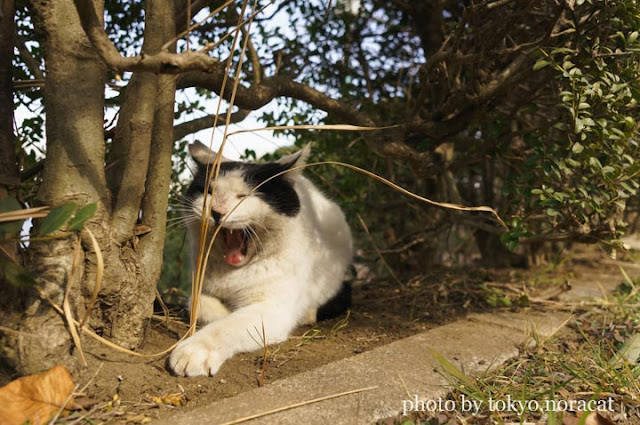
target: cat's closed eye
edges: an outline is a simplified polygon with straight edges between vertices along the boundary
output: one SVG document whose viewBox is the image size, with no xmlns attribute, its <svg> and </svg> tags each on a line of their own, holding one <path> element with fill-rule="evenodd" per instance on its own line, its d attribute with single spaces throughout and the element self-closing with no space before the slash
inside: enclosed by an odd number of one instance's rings
<svg viewBox="0 0 640 425">
<path fill-rule="evenodd" d="M 237 199 L 242 199 L 248 196 L 247 194 L 238 194 L 236 195 Z"/>
</svg>

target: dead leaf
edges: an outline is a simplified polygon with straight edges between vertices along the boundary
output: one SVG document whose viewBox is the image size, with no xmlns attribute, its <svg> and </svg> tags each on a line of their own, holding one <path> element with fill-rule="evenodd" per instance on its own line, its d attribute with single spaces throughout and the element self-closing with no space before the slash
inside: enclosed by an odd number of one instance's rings
<svg viewBox="0 0 640 425">
<path fill-rule="evenodd" d="M 163 396 L 159 396 L 161 397 L 153 396 L 151 397 L 151 401 L 159 405 L 169 405 L 177 407 L 184 405 L 186 401 L 186 396 L 182 393 L 176 393 Z"/>
<path fill-rule="evenodd" d="M 82 397 L 78 398 L 76 397 L 74 401 L 72 406 L 66 406 L 71 410 L 84 410 L 90 407 L 97 405 L 99 402 L 99 400 L 92 398 L 86 397 Z"/>
<path fill-rule="evenodd" d="M 581 413 L 577 416 L 573 415 L 563 417 L 563 425 L 575 425 L 579 424 L 581 419 L 582 419 L 582 415 L 588 415 L 585 421 L 584 420 L 584 425 L 614 425 L 614 423 L 609 419 L 597 412 L 585 413 Z"/>
<path fill-rule="evenodd" d="M 137 236 L 141 236 L 151 232 L 152 230 L 151 226 L 140 224 L 135 225 L 134 234 Z"/>
<path fill-rule="evenodd" d="M 32 375 L 17 379 L 6 385 L 0 389 L 0 423 L 7 425 L 20 425 L 28 421 L 32 425 L 43 425 L 64 406 L 72 402 L 71 398 L 74 388 L 74 383 L 70 374 L 64 366 L 58 365 L 53 368 L 40 374 Z"/>
<path fill-rule="evenodd" d="M 583 423 L 586 425 L 614 425 L 614 423 L 609 419 L 597 412 L 592 412 L 587 418 L 585 422 Z"/>
</svg>

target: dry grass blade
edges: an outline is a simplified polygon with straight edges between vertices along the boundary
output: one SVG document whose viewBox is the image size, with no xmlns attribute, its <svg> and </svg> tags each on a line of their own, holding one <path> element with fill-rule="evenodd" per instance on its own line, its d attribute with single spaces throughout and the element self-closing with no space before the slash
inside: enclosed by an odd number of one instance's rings
<svg viewBox="0 0 640 425">
<path fill-rule="evenodd" d="M 295 168 L 305 168 L 311 166 L 328 164 L 342 166 L 351 169 L 375 179 L 383 183 L 397 191 L 420 201 L 443 208 L 464 211 L 472 211 L 487 212 L 491 213 L 494 218 L 503 228 L 508 229 L 508 227 L 493 208 L 486 206 L 479 206 L 471 207 L 459 205 L 451 203 L 433 201 L 429 199 L 413 193 L 390 181 L 372 172 L 350 164 L 333 161 L 325 161 L 307 164 Z"/>
<path fill-rule="evenodd" d="M 246 422 L 255 419 L 263 417 L 284 411 L 323 401 L 358 393 L 373 390 L 378 388 L 378 386 L 373 386 L 371 387 L 362 388 L 339 393 L 310 400 L 285 406 L 268 411 L 249 416 L 220 424 L 223 425 L 234 425 Z"/>
<path fill-rule="evenodd" d="M 235 2 L 235 0 L 229 0 L 212 11 L 204 18 L 195 24 L 187 27 L 186 29 L 163 45 L 161 49 L 164 51 L 168 51 L 169 47 L 172 46 L 175 42 L 195 29 L 196 29 L 203 25 L 207 20 L 216 15 L 227 7 Z"/>
<path fill-rule="evenodd" d="M 204 280 L 204 272 L 206 268 L 208 254 L 205 257 L 206 240 L 206 236 L 208 232 L 209 219 L 210 211 L 203 209 L 201 222 L 200 237 L 198 245 L 199 249 L 198 255 L 196 263 L 195 272 L 192 277 L 192 290 L 190 314 L 190 328 L 186 335 L 192 335 L 195 333 L 200 301 L 201 287 Z M 214 193 L 220 166 L 222 162 L 222 154 L 226 138 L 226 133 L 228 129 L 228 121 L 225 130 L 225 134 L 220 148 L 213 161 L 207 169 L 207 173 L 205 179 L 210 187 L 213 181 L 212 193 Z M 249 1 L 245 0 L 242 5 L 242 9 L 235 30 L 231 32 L 236 34 L 233 40 L 231 48 L 231 52 L 235 51 L 240 32 L 241 21 Z M 221 93 L 225 93 L 229 73 L 231 69 L 233 55 L 230 54 L 226 63 L 224 75 L 221 87 Z M 217 106 L 213 124 L 213 128 L 216 128 L 222 105 L 222 97 L 220 97 Z M 207 205 L 208 191 L 204 192 L 203 205 Z M 212 132 L 210 143 L 210 149 L 213 144 L 215 132 Z M 230 102 L 229 109 L 233 108 L 233 94 Z M 242 55 L 240 58 L 240 65 L 242 62 Z M 229 113 L 226 120 L 230 119 Z M 234 93 L 237 88 L 234 87 Z"/>
<path fill-rule="evenodd" d="M 259 9 L 254 11 L 246 20 L 240 20 L 236 27 L 227 33 L 215 42 L 211 43 L 207 43 L 200 51 L 210 51 L 214 49 L 222 43 L 244 25 L 251 22 L 256 16 L 272 4 L 275 2 L 271 1 Z M 236 49 L 232 49 L 233 52 Z M 254 7 L 255 10 L 255 4 Z"/>
<path fill-rule="evenodd" d="M 282 126 L 262 127 L 264 128 L 245 129 L 239 130 L 229 133 L 229 136 L 245 133 L 264 131 L 289 130 L 323 130 L 346 131 L 375 131 L 397 127 L 397 125 L 380 127 L 369 127 L 341 124 L 337 124 L 333 125 L 304 125 Z"/>
<path fill-rule="evenodd" d="M 199 301 L 204 281 L 204 276 L 209 255 L 215 239 L 220 229 L 219 225 L 212 238 L 206 251 L 204 250 L 206 239 L 208 233 L 209 217 L 210 211 L 204 209 L 202 213 L 200 244 L 195 277 L 192 286 L 192 307 L 190 317 L 190 327 L 187 335 L 191 335 L 195 332 L 199 305 Z M 213 162 L 207 171 L 206 181 L 210 187 L 213 181 L 212 193 L 215 193 L 217 181 L 222 161 L 222 154 L 226 141 L 231 118 L 232 110 L 237 92 L 240 78 L 235 78 L 226 118 L 222 142 L 219 150 Z M 246 9 L 248 1 L 244 0 L 231 51 L 234 51 L 241 32 L 242 18 Z M 244 40 L 236 71 L 236 76 L 240 75 L 244 58 L 249 39 L 247 35 Z M 232 55 L 229 55 L 222 86 L 221 92 L 224 93 L 225 88 L 231 66 Z M 214 123 L 214 129 L 217 125 L 217 120 L 219 115 L 222 102 L 220 97 L 217 107 Z M 253 13 L 248 20 L 248 25 L 246 32 L 248 35 L 252 23 L 256 13 Z M 207 202 L 207 191 L 203 201 L 203 209 Z M 212 132 L 211 146 L 212 145 L 215 132 Z M 257 0 L 255 0 L 253 6 L 255 10 L 257 4 Z"/>
<path fill-rule="evenodd" d="M 44 207 L 29 208 L 16 211 L 12 211 L 4 212 L 0 213 L 0 222 L 7 222 L 11 221 L 24 220 L 30 218 L 39 218 L 46 217 L 49 211 L 49 207 L 43 206 Z"/>
<path fill-rule="evenodd" d="M 84 327 L 95 304 L 96 303 L 98 294 L 102 287 L 102 284 L 104 272 L 104 262 L 101 250 L 97 241 L 94 235 L 89 229 L 85 227 L 85 229 L 91 240 L 94 251 L 96 255 L 96 278 L 91 298 L 86 308 L 85 314 L 83 318 L 80 322 L 80 328 Z"/>
<path fill-rule="evenodd" d="M 351 169 L 381 182 L 399 192 L 420 201 L 443 208 L 464 211 L 472 211 L 487 212 L 491 213 L 494 218 L 503 228 L 508 229 L 508 227 L 493 208 L 486 206 L 481 206 L 469 207 L 450 203 L 434 201 L 416 194 L 372 172 L 350 164 L 334 161 L 321 161 L 302 165 L 291 168 L 276 174 L 265 180 L 256 186 L 249 194 L 254 194 L 261 186 L 274 179 L 282 175 L 290 172 L 320 165 L 335 165 L 345 167 Z"/>
<path fill-rule="evenodd" d="M 65 292 L 63 300 L 63 313 L 68 325 L 74 344 L 78 350 L 82 361 L 86 368 L 87 364 L 77 330 L 76 325 L 77 323 L 74 319 L 70 308 L 69 297 L 74 279 L 82 259 L 82 249 L 79 240 L 76 238 L 76 246 L 74 250 L 74 254 L 71 272 L 68 278 Z"/>
</svg>

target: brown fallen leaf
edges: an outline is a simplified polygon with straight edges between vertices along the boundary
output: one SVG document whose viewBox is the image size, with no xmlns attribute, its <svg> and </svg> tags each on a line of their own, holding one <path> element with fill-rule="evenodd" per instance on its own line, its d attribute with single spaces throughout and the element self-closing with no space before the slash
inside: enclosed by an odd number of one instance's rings
<svg viewBox="0 0 640 425">
<path fill-rule="evenodd" d="M 614 423 L 609 419 L 597 412 L 592 412 L 590 413 L 580 413 L 579 415 L 573 414 L 569 416 L 565 415 L 563 418 L 563 425 L 579 425 L 582 415 L 586 414 L 588 415 L 584 421 L 584 425 L 614 425 Z"/>
<path fill-rule="evenodd" d="M 186 401 L 186 396 L 182 393 L 176 393 L 163 396 L 152 396 L 151 398 L 152 402 L 161 405 L 168 405 L 177 407 L 182 406 Z"/>
<path fill-rule="evenodd" d="M 74 387 L 74 383 L 70 374 L 64 366 L 58 365 L 53 368 L 40 374 L 32 375 L 17 379 L 6 385 L 0 389 L 0 423 L 4 425 L 21 425 L 28 421 L 32 425 L 44 425 L 54 415 L 70 402 Z"/>
<path fill-rule="evenodd" d="M 597 412 L 592 412 L 587 418 L 585 422 L 585 425 L 614 425 L 614 424 L 611 420 Z"/>
</svg>

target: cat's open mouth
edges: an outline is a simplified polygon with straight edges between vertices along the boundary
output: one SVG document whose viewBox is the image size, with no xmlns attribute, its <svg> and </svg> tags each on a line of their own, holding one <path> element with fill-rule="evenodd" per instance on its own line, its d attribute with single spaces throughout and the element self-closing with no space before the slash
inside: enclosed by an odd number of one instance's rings
<svg viewBox="0 0 640 425">
<path fill-rule="evenodd" d="M 248 237 L 246 232 L 242 229 L 235 229 L 221 228 L 220 231 L 222 237 L 224 248 L 224 258 L 227 263 L 231 265 L 238 266 L 245 262 L 248 245 Z"/>
</svg>

